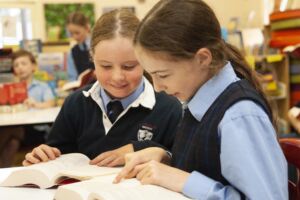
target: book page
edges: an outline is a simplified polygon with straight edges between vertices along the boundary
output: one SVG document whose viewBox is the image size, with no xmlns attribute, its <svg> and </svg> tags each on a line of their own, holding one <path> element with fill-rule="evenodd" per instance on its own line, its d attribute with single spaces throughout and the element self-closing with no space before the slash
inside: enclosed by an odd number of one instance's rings
<svg viewBox="0 0 300 200">
<path fill-rule="evenodd" d="M 92 165 L 88 164 L 86 165 L 75 167 L 69 170 L 65 170 L 60 172 L 56 177 L 58 178 L 61 176 L 65 176 L 79 180 L 86 180 L 94 178 L 94 177 L 107 175 L 116 174 L 120 172 L 122 168 L 120 167 L 100 167 L 96 165 Z"/>
<path fill-rule="evenodd" d="M 136 179 L 131 179 L 125 180 L 118 184 L 113 184 L 113 181 L 116 175 L 108 175 L 94 178 L 90 180 L 76 183 L 68 185 L 64 185 L 59 187 L 55 195 L 55 200 L 66 200 L 64 199 L 81 200 L 85 199 L 94 200 L 126 200 L 130 199 L 135 200 L 156 200 L 160 199 L 185 200 L 190 199 L 179 193 L 171 191 L 161 187 L 152 185 L 143 185 Z"/>
<path fill-rule="evenodd" d="M 70 154 L 64 154 L 54 160 L 53 160 L 43 163 L 32 165 L 25 168 L 32 169 L 36 169 L 41 171 L 47 175 L 50 180 L 54 180 L 55 176 L 62 171 L 64 171 L 70 169 L 78 167 L 76 166 L 81 166 L 89 164 L 90 159 L 86 156 L 82 154 L 78 153 L 72 153 Z"/>
<path fill-rule="evenodd" d="M 295 117 L 296 118 L 298 118 L 300 114 L 300 108 L 296 107 L 292 107 L 289 111 L 291 115 Z"/>
<path fill-rule="evenodd" d="M 135 184 L 130 185 L 114 184 L 115 185 L 108 186 L 93 192 L 89 194 L 88 200 L 126 200 L 130 199 L 133 200 L 141 200 L 139 199 L 147 200 L 151 200 L 155 199 L 156 200 L 160 199 L 163 200 L 167 199 L 178 200 L 185 200 L 189 199 L 182 194 L 166 189 L 165 188 L 153 185 L 133 185 Z"/>
<path fill-rule="evenodd" d="M 108 176 L 103 176 L 94 178 L 90 180 L 66 185 L 59 186 L 55 194 L 55 200 L 64 200 L 68 199 L 77 200 L 86 200 L 91 192 L 99 190 L 99 188 L 103 188 L 102 187 L 101 185 L 106 184 L 111 184 L 113 181 L 116 175 L 106 175 Z"/>
</svg>

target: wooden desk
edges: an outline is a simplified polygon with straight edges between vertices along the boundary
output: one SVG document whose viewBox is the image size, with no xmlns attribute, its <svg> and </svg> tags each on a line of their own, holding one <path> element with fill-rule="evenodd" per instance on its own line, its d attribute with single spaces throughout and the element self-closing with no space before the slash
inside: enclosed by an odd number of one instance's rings
<svg viewBox="0 0 300 200">
<path fill-rule="evenodd" d="M 36 124 L 53 123 L 55 120 L 60 110 L 60 107 L 53 107 L 55 108 L 41 109 L 29 110 L 24 112 L 12 113 L 8 113 L 0 114 L 0 126 L 8 126 L 23 125 Z"/>
<path fill-rule="evenodd" d="M 19 188 L 13 187 L 0 187 L 0 198 L 4 200 L 49 200 L 53 200 L 56 189 L 45 189 L 31 188 L 27 188 L 17 187 Z M 4 180 L 8 174 L 12 171 L 17 169 L 17 167 L 13 168 L 4 168 L 0 169 L 0 181 Z"/>
</svg>

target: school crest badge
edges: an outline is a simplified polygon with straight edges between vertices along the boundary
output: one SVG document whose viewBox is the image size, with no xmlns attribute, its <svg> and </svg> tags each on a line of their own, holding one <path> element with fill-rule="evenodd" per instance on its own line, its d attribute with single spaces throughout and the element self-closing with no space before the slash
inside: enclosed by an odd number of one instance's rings
<svg viewBox="0 0 300 200">
<path fill-rule="evenodd" d="M 138 131 L 137 135 L 138 141 L 140 141 L 151 140 L 153 136 L 153 129 L 155 129 L 151 126 L 147 125 L 142 125 Z"/>
</svg>

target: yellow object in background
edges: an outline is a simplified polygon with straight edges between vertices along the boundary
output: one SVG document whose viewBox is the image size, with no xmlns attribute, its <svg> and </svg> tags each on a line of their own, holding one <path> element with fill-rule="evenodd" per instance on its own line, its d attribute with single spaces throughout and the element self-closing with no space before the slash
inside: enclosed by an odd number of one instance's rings
<svg viewBox="0 0 300 200">
<path fill-rule="evenodd" d="M 272 91 L 277 90 L 277 83 L 274 81 L 267 83 L 266 86 L 266 91 Z"/>
<path fill-rule="evenodd" d="M 255 57 L 250 55 L 246 55 L 248 56 L 245 56 L 245 58 L 248 63 L 251 67 L 253 69 L 255 69 Z"/>
<path fill-rule="evenodd" d="M 283 55 L 281 54 L 278 54 L 274 55 L 270 55 L 266 56 L 266 59 L 268 63 L 270 63 L 282 61 L 283 57 Z"/>
</svg>

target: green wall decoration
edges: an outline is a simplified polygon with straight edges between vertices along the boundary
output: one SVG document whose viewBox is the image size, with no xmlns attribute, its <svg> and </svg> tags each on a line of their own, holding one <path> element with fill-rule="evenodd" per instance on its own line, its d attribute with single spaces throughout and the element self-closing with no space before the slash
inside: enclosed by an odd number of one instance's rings
<svg viewBox="0 0 300 200">
<path fill-rule="evenodd" d="M 92 3 L 78 3 L 76 4 L 45 4 L 45 19 L 46 23 L 47 35 L 48 40 L 64 40 L 68 38 L 67 31 L 65 26 L 65 22 L 67 17 L 70 13 L 75 11 L 79 11 L 83 13 L 90 19 L 91 27 L 93 27 L 95 21 L 94 8 L 94 4 Z"/>
</svg>

